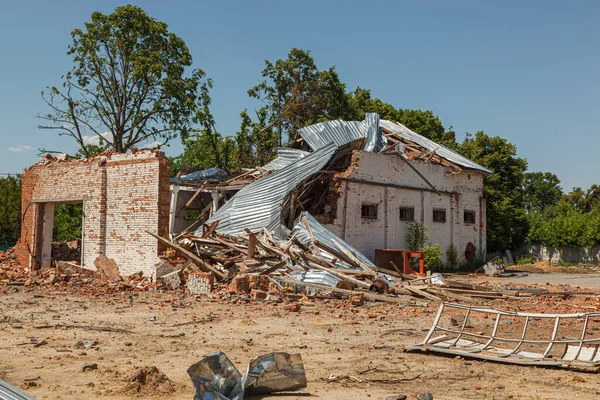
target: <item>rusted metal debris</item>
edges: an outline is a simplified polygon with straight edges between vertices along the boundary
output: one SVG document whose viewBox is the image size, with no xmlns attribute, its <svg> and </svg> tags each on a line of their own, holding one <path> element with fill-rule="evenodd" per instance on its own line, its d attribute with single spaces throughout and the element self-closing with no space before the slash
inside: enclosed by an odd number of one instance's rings
<svg viewBox="0 0 600 400">
<path fill-rule="evenodd" d="M 422 343 L 404 348 L 408 351 L 425 351 L 512 364 L 580 369 L 600 370 L 600 337 L 590 337 L 598 332 L 598 327 L 591 325 L 600 318 L 600 313 L 549 314 L 512 312 L 480 307 L 474 307 L 450 303 L 441 303 L 431 328 Z M 482 318 L 490 323 L 477 324 L 476 321 Z M 461 317 L 456 317 L 456 312 L 460 312 Z"/>
</svg>

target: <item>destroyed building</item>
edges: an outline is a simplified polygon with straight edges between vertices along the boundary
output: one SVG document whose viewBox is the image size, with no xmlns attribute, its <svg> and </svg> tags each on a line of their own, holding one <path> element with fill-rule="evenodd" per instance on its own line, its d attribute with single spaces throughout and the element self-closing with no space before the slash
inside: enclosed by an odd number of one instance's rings
<svg viewBox="0 0 600 400">
<path fill-rule="evenodd" d="M 126 275 L 141 271 L 148 275 L 152 274 L 154 266 L 159 260 L 158 255 L 162 248 L 146 231 L 166 233 L 168 226 L 169 200 L 169 172 L 168 161 L 160 151 L 141 151 L 127 154 L 109 154 L 83 160 L 46 155 L 37 163 L 26 170 L 22 176 L 22 220 L 21 237 L 15 248 L 20 264 L 33 270 L 50 267 L 54 211 L 54 205 L 64 203 L 83 203 L 83 215 L 81 265 L 93 269 L 95 259 L 102 254 L 115 260 L 122 274 Z"/>
<path fill-rule="evenodd" d="M 151 276 L 164 248 L 161 242 L 147 232 L 174 239 L 193 233 L 200 235 L 212 224 L 218 232 L 232 234 L 269 230 L 276 239 L 287 240 L 299 217 L 309 215 L 314 230 L 324 228 L 325 235 L 340 252 L 354 247 L 366 261 L 374 259 L 375 249 L 405 249 L 407 245 L 407 228 L 412 221 L 422 221 L 428 228 L 431 242 L 445 251 L 452 245 L 458 249 L 459 259 L 463 260 L 476 252 L 486 253 L 485 200 L 483 196 L 483 179 L 490 171 L 450 150 L 411 131 L 402 125 L 379 119 L 378 114 L 367 114 L 365 121 L 330 121 L 309 126 L 299 131 L 300 137 L 287 148 L 278 150 L 278 157 L 267 165 L 232 176 L 224 171 L 196 172 L 197 179 L 188 179 L 191 173 L 173 181 L 169 177 L 168 161 L 160 151 L 141 151 L 129 154 L 108 154 L 84 160 L 47 156 L 23 173 L 22 232 L 16 251 L 20 263 L 34 270 L 49 267 L 54 204 L 83 202 L 82 265 L 92 269 L 99 254 L 114 259 L 123 276 L 140 271 Z M 197 210 L 191 219 L 189 210 Z"/>
</svg>

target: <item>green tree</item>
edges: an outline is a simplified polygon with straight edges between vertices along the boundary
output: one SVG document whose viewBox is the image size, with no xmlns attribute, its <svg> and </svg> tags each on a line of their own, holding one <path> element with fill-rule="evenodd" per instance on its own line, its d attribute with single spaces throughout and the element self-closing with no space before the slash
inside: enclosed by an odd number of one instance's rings
<svg viewBox="0 0 600 400">
<path fill-rule="evenodd" d="M 348 109 L 344 119 L 359 120 L 363 120 L 366 113 L 375 113 L 379 114 L 380 118 L 388 120 L 392 122 L 399 122 L 415 132 L 449 148 L 454 150 L 458 149 L 455 134 L 452 130 L 446 130 L 443 125 L 439 117 L 434 114 L 431 110 L 407 109 L 396 108 L 392 105 L 377 98 L 372 98 L 370 90 L 363 89 L 359 87 L 352 92 L 347 94 L 347 99 Z"/>
<path fill-rule="evenodd" d="M 345 92 L 345 86 L 340 80 L 334 66 L 321 72 L 317 67 L 309 51 L 293 48 L 289 52 L 287 59 L 280 59 L 274 62 L 265 60 L 265 67 L 261 73 L 264 80 L 248 91 L 249 96 L 261 100 L 264 105 L 260 112 L 264 112 L 266 125 L 263 129 L 267 130 L 274 128 L 279 140 L 279 145 L 283 144 L 284 139 L 292 140 L 296 139 L 298 129 L 322 121 L 342 118 L 346 115 L 347 99 Z"/>
<path fill-rule="evenodd" d="M 172 164 L 170 172 L 175 173 L 186 167 L 209 168 L 216 167 L 224 169 L 234 169 L 235 140 L 230 137 L 223 137 L 219 132 L 203 131 L 198 134 L 191 136 L 183 140 L 184 150 L 182 154 L 171 159 Z"/>
<path fill-rule="evenodd" d="M 484 195 L 487 201 L 487 251 L 494 251 L 508 249 L 514 249 L 521 245 L 527 234 L 527 227 L 523 189 L 524 174 L 527 168 L 527 163 L 525 159 L 517 157 L 517 147 L 505 139 L 497 136 L 492 137 L 479 130 L 474 136 L 469 134 L 462 143 L 459 150 L 460 153 L 494 172 L 484 180 Z"/>
<path fill-rule="evenodd" d="M 16 242 L 19 238 L 20 234 L 21 214 L 21 180 L 20 176 L 9 176 L 0 178 L 0 244 L 7 242 Z"/>
<path fill-rule="evenodd" d="M 434 115 L 432 111 L 428 110 L 423 111 L 418 109 L 417 110 L 405 109 L 406 110 L 398 109 L 398 114 L 397 121 L 401 123 L 410 129 L 430 139 L 451 149 L 457 149 L 457 145 L 454 131 L 450 130 L 447 132 L 438 116 Z"/>
<path fill-rule="evenodd" d="M 254 123 L 245 109 L 241 114 L 242 120 L 239 130 L 236 134 L 236 146 L 235 163 L 237 168 L 251 168 L 257 166 L 261 166 L 271 161 L 276 155 L 276 150 L 278 142 L 278 134 L 271 128 L 266 128 L 266 121 L 268 117 L 268 113 L 266 109 L 261 109 L 256 112 L 257 119 Z"/>
<path fill-rule="evenodd" d="M 556 175 L 549 172 L 529 172 L 524 174 L 524 181 L 523 188 L 524 194 L 525 208 L 528 213 L 542 212 L 548 207 L 558 203 L 562 195 L 562 189 L 560 186 L 560 180 Z"/>
<path fill-rule="evenodd" d="M 75 203 L 73 204 L 56 204 L 54 208 L 54 215 L 53 238 L 54 241 L 63 242 L 70 241 L 82 237 L 82 231 L 83 203 Z"/>
<path fill-rule="evenodd" d="M 63 78 L 62 87 L 48 87 L 41 94 L 50 108 L 50 113 L 39 115 L 47 124 L 38 128 L 57 130 L 59 134 L 73 137 L 86 157 L 91 154 L 84 140 L 85 135 L 99 136 L 100 146 L 109 146 L 113 151 L 124 152 L 148 141 L 161 141 L 163 145 L 179 133 L 186 137 L 195 123 L 205 124 L 203 109 L 212 83 L 199 68 L 186 75 L 186 67 L 192 66 L 192 57 L 184 41 L 168 30 L 167 24 L 151 17 L 138 6 L 127 5 L 118 7 L 109 15 L 94 11 L 84 28 L 71 31 L 72 41 L 67 53 L 73 57 L 74 66 Z"/>
</svg>

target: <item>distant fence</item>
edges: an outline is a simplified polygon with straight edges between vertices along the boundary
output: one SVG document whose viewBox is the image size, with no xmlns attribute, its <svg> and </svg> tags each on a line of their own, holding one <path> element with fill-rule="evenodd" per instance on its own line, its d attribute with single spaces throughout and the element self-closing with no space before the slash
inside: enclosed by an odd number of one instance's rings
<svg viewBox="0 0 600 400">
<path fill-rule="evenodd" d="M 567 263 L 600 263 L 600 246 L 595 246 L 590 248 L 578 247 L 580 248 L 560 247 L 554 247 L 539 245 L 530 245 L 526 247 L 526 252 L 534 256 L 538 261 L 547 261 L 552 264 Z"/>
<path fill-rule="evenodd" d="M 7 251 L 8 249 L 13 247 L 16 243 L 10 242 L 0 242 L 0 251 Z"/>
</svg>

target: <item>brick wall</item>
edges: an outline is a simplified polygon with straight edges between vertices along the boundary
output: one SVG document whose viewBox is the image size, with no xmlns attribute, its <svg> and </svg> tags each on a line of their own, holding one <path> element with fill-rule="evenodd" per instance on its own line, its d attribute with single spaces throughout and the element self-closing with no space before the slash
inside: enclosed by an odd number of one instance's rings
<svg viewBox="0 0 600 400">
<path fill-rule="evenodd" d="M 398 249 L 406 249 L 408 229 L 412 221 L 400 220 L 400 208 L 409 207 L 414 209 L 414 220 L 423 222 L 428 228 L 429 236 L 428 245 L 439 244 L 444 254 L 441 260 L 446 261 L 446 253 L 450 245 L 454 245 L 458 251 L 460 262 L 465 261 L 464 253 L 468 243 L 475 245 L 477 251 L 486 252 L 486 207 L 483 195 L 484 174 L 474 171 L 464 171 L 458 174 L 448 174 L 447 168 L 438 164 L 412 161 L 412 165 L 440 192 L 436 194 L 427 183 L 398 155 L 387 155 L 356 150 L 353 155 L 353 164 L 344 177 L 335 208 L 337 209 L 336 218 L 325 227 L 346 241 L 373 261 L 375 249 L 381 248 Z M 362 204 L 376 204 L 378 212 L 377 218 L 369 219 L 360 217 Z M 442 209 L 446 211 L 446 222 L 433 222 L 433 209 Z M 475 211 L 476 223 L 464 223 L 464 211 Z"/>
<path fill-rule="evenodd" d="M 31 167 L 22 176 L 22 226 L 21 237 L 16 247 L 17 255 L 21 264 L 37 269 L 42 265 L 35 256 L 39 253 L 42 240 L 40 225 L 44 203 L 83 202 L 84 217 L 82 262 L 85 267 L 94 268 L 93 262 L 100 253 L 115 259 L 123 276 L 142 270 L 145 274 L 152 274 L 159 249 L 156 240 L 145 232 L 150 231 L 164 235 L 168 226 L 169 192 L 169 164 L 161 151 L 142 151 L 135 153 L 100 156 L 84 160 L 61 160 L 49 156 Z"/>
</svg>

